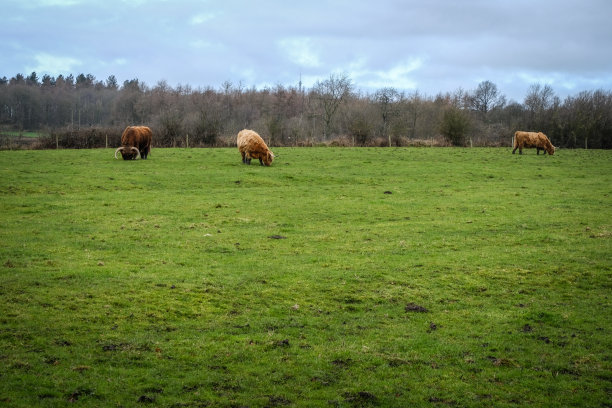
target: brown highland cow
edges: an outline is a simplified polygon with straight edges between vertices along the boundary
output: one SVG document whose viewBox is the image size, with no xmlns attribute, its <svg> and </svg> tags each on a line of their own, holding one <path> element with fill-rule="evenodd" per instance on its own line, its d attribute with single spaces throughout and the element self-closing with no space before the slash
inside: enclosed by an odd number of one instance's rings
<svg viewBox="0 0 612 408">
<path fill-rule="evenodd" d="M 237 134 L 237 146 L 241 154 L 243 163 L 250 164 L 252 158 L 259 159 L 261 165 L 270 166 L 275 156 L 270 150 L 262 138 L 253 130 L 244 129 Z"/>
<path fill-rule="evenodd" d="M 514 139 L 514 148 L 512 152 L 514 154 L 518 147 L 519 150 L 519 154 L 522 154 L 523 147 L 528 148 L 537 148 L 537 153 L 539 156 L 540 150 L 542 150 L 550 155 L 553 155 L 555 151 L 555 148 L 545 134 L 541 132 L 532 132 L 516 131 Z"/>
<path fill-rule="evenodd" d="M 122 146 L 115 151 L 115 159 L 117 159 L 117 153 L 120 152 L 124 160 L 146 159 L 151 149 L 152 133 L 151 128 L 144 126 L 128 126 L 124 131 L 121 138 L 121 142 Z"/>
</svg>

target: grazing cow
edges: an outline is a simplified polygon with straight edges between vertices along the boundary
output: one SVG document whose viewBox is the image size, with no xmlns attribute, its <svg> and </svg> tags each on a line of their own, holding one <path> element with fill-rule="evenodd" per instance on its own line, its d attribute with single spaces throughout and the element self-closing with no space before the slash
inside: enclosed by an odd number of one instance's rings
<svg viewBox="0 0 612 408">
<path fill-rule="evenodd" d="M 550 155 L 553 155 L 555 151 L 555 148 L 545 134 L 541 132 L 532 132 L 516 131 L 514 139 L 514 148 L 512 152 L 514 154 L 518 147 L 520 155 L 524 146 L 526 148 L 531 148 L 535 147 L 537 151 L 538 156 L 541 150 Z"/>
<path fill-rule="evenodd" d="M 270 166 L 275 156 L 269 149 L 264 141 L 255 131 L 244 129 L 237 134 L 237 146 L 241 154 L 243 163 L 250 164 L 252 158 L 259 159 L 261 165 Z"/>
<path fill-rule="evenodd" d="M 144 126 L 128 126 L 124 131 L 121 138 L 121 142 L 122 146 L 115 151 L 115 159 L 117 159 L 117 153 L 120 152 L 124 160 L 146 159 L 151 149 L 152 133 L 151 128 Z"/>
</svg>

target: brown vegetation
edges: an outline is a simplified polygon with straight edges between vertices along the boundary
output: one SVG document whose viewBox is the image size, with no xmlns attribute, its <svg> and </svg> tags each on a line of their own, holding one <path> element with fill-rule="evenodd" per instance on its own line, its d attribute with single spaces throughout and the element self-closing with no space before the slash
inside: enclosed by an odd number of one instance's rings
<svg viewBox="0 0 612 408">
<path fill-rule="evenodd" d="M 226 82 L 219 88 L 192 89 L 188 86 L 171 87 L 163 80 L 151 87 L 135 79 L 126 81 L 120 86 L 113 75 L 105 81 L 98 81 L 91 75 L 41 77 L 33 73 L 27 77 L 19 74 L 12 78 L 0 78 L 0 148 L 10 148 L 17 144 L 45 148 L 84 148 L 119 145 L 120 130 L 133 123 L 141 123 L 150 127 L 156 136 L 156 147 L 213 147 L 234 145 L 236 133 L 245 128 L 255 129 L 273 146 L 307 146 L 332 144 L 354 146 L 394 146 L 444 144 L 483 146 L 509 146 L 515 129 L 538 129 L 547 134 L 557 147 L 612 148 L 612 90 L 583 91 L 562 101 L 549 86 L 533 85 L 522 102 L 507 101 L 492 82 L 485 81 L 472 91 L 459 90 L 430 96 L 417 92 L 405 93 L 389 87 L 370 94 L 358 93 L 347 76 L 331 76 L 308 89 L 298 86 L 278 86 L 256 89 Z M 39 132 L 49 136 L 36 142 L 8 135 L 24 131 Z"/>
</svg>

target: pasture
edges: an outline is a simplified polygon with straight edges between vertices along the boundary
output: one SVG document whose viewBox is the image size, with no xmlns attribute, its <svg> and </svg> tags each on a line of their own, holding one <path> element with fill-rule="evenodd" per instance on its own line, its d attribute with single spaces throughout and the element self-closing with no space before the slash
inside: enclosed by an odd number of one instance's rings
<svg viewBox="0 0 612 408">
<path fill-rule="evenodd" d="M 273 167 L 243 166 L 237 149 L 153 149 L 147 161 L 113 160 L 113 149 L 33 151 L 0 151 L 0 405 L 15 407 L 101 406 L 222 407 L 322 406 L 609 407 L 612 403 L 612 291 L 612 151 L 559 150 L 554 156 L 537 156 L 532 148 L 513 156 L 507 148 L 276 148 Z"/>
</svg>

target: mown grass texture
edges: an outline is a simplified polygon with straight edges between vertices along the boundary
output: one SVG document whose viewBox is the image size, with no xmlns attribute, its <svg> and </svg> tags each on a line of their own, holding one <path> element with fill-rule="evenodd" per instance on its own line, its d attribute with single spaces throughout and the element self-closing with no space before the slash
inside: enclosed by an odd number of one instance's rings
<svg viewBox="0 0 612 408">
<path fill-rule="evenodd" d="M 154 149 L 148 161 L 113 160 L 113 150 L 3 151 L 0 155 L 0 401 L 8 406 L 241 406 L 497 406 L 611 406 L 610 298 L 612 257 L 612 153 L 607 151 L 562 150 L 553 156 L 510 154 L 510 149 L 401 148 L 278 148 L 272 168 L 242 165 L 237 149 Z"/>
</svg>

